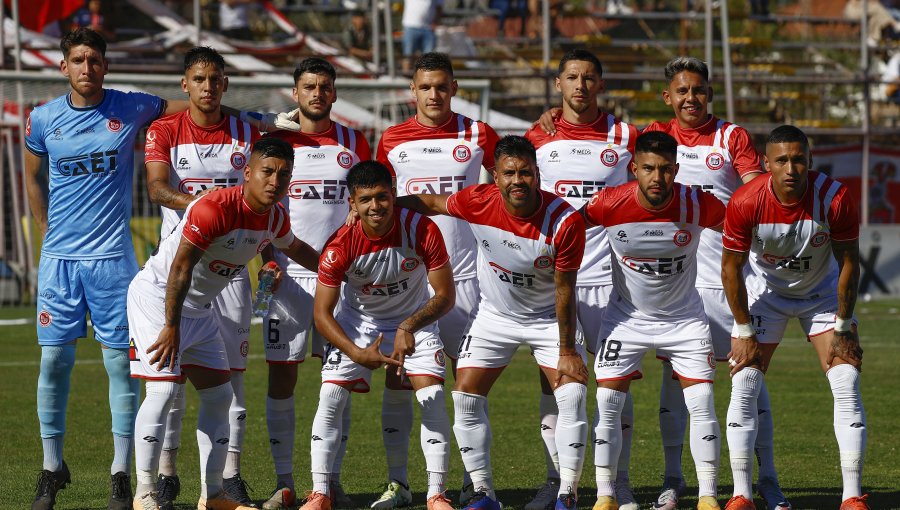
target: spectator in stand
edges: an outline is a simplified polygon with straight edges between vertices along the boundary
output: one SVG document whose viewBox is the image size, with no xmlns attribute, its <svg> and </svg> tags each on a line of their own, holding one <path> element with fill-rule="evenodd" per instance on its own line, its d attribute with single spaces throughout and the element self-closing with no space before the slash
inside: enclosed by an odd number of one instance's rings
<svg viewBox="0 0 900 510">
<path fill-rule="evenodd" d="M 253 34 L 249 26 L 249 12 L 252 5 L 257 3 L 257 0 L 221 0 L 219 6 L 219 11 L 220 33 L 230 39 L 250 40 L 254 39 Z"/>
<path fill-rule="evenodd" d="M 881 80 L 884 85 L 884 90 L 887 100 L 896 103 L 900 103 L 900 51 L 896 51 L 888 61 Z"/>
<path fill-rule="evenodd" d="M 366 12 L 359 10 L 351 12 L 351 23 L 343 33 L 343 45 L 348 54 L 362 61 L 370 61 L 373 55 L 372 48 L 372 32 L 366 16 Z"/>
<path fill-rule="evenodd" d="M 404 60 L 404 71 L 408 71 L 416 55 L 432 52 L 436 46 L 436 38 L 434 28 L 438 23 L 442 13 L 444 0 L 405 0 L 402 18 L 403 34 L 402 45 Z"/>
<path fill-rule="evenodd" d="M 102 0 L 87 0 L 82 8 L 72 15 L 70 31 L 82 27 L 90 28 L 102 35 L 106 41 L 111 41 L 115 39 L 115 31 L 109 24 L 104 13 L 103 4 Z"/>
</svg>

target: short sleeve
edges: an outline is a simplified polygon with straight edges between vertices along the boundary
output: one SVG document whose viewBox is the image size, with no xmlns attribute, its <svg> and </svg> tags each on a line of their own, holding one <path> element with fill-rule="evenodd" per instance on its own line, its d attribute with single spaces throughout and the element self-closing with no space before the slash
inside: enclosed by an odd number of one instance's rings
<svg viewBox="0 0 900 510">
<path fill-rule="evenodd" d="M 577 271 L 581 266 L 585 248 L 585 225 L 580 215 L 573 213 L 563 221 L 561 227 L 554 237 L 554 246 L 556 250 L 555 269 L 559 271 Z"/>
<path fill-rule="evenodd" d="M 606 188 L 605 188 L 594 193 L 589 202 L 585 206 L 585 216 L 589 225 L 587 226 L 603 226 L 605 220 L 604 202 L 609 192 L 605 192 Z"/>
<path fill-rule="evenodd" d="M 143 126 L 148 124 L 160 117 L 164 112 L 166 101 L 154 95 L 138 92 L 129 92 L 126 100 L 126 104 L 133 106 L 137 112 L 136 121 L 138 125 Z"/>
<path fill-rule="evenodd" d="M 38 156 L 45 156 L 48 152 L 45 143 L 43 133 L 44 128 L 43 121 L 40 114 L 40 110 L 35 109 L 31 112 L 26 121 L 25 140 L 28 150 Z"/>
<path fill-rule="evenodd" d="M 496 146 L 499 141 L 499 137 L 492 127 L 486 124 L 482 123 L 484 130 L 485 136 L 479 140 L 481 144 L 483 139 L 483 144 L 481 147 L 484 153 L 482 164 L 486 170 L 490 170 L 494 168 L 496 164 L 494 157 L 494 153 Z"/>
<path fill-rule="evenodd" d="M 725 218 L 725 206 L 719 199 L 710 193 L 706 192 L 700 192 L 698 196 L 700 203 L 700 226 L 707 228 L 715 227 L 721 225 Z"/>
<path fill-rule="evenodd" d="M 651 132 L 662 131 L 667 131 L 666 126 L 658 121 L 654 121 L 643 129 L 640 134 Z"/>
<path fill-rule="evenodd" d="M 732 155 L 734 168 L 742 178 L 753 173 L 759 173 L 763 171 L 759 155 L 753 145 L 752 140 L 748 132 L 744 128 L 737 127 L 732 133 L 729 145 L 729 149 Z"/>
<path fill-rule="evenodd" d="M 860 222 L 858 208 L 855 202 L 851 197 L 848 188 L 842 185 L 841 190 L 832 201 L 828 217 L 832 240 L 840 242 L 843 241 L 850 241 L 859 238 L 859 224 Z"/>
<path fill-rule="evenodd" d="M 207 250 L 214 239 L 228 233 L 229 227 L 226 223 L 226 214 L 218 202 L 202 198 L 191 205 L 187 213 L 187 217 L 182 235 L 190 242 L 202 250 Z"/>
<path fill-rule="evenodd" d="M 318 277 L 318 281 L 324 285 L 331 287 L 340 287 L 349 266 L 348 262 L 348 258 L 342 247 L 333 241 L 325 247 L 319 261 Z"/>
<path fill-rule="evenodd" d="M 390 172 L 392 176 L 396 177 L 396 173 L 389 159 L 385 141 L 385 132 L 382 136 L 377 146 L 375 159 L 386 166 Z"/>
<path fill-rule="evenodd" d="M 467 214 L 468 210 L 467 204 L 471 201 L 473 195 L 473 191 L 480 186 L 470 186 L 452 194 L 448 197 L 446 205 L 449 215 L 462 219 L 468 220 Z"/>
<path fill-rule="evenodd" d="M 627 148 L 630 154 L 632 161 L 636 147 L 636 143 L 637 139 L 640 133 L 634 125 L 630 124 L 628 126 L 629 136 L 628 141 Z"/>
<path fill-rule="evenodd" d="M 724 228 L 723 229 L 723 247 L 732 251 L 739 252 L 748 252 L 751 247 L 753 232 L 753 219 L 752 202 L 742 198 L 737 200 L 733 197 L 726 208 Z"/>
<path fill-rule="evenodd" d="M 360 161 L 367 161 L 372 159 L 371 149 L 366 138 L 361 132 L 357 131 L 356 134 L 356 145 L 355 152 Z"/>
<path fill-rule="evenodd" d="M 158 121 L 154 121 L 150 126 L 147 132 L 145 147 L 145 163 L 156 162 L 164 163 L 171 166 L 171 151 L 172 147 L 169 129 L 167 129 L 167 124 Z"/>
<path fill-rule="evenodd" d="M 423 217 L 418 226 L 417 239 L 421 240 L 416 250 L 423 259 L 426 269 L 430 271 L 435 270 L 449 263 L 449 258 L 441 232 L 435 223 L 427 217 Z"/>
<path fill-rule="evenodd" d="M 275 205 L 275 211 L 283 220 L 275 233 L 273 232 L 274 237 L 272 242 L 274 246 L 280 249 L 288 249 L 293 242 L 295 238 L 291 228 L 290 219 L 289 215 L 283 205 L 280 203 Z"/>
</svg>

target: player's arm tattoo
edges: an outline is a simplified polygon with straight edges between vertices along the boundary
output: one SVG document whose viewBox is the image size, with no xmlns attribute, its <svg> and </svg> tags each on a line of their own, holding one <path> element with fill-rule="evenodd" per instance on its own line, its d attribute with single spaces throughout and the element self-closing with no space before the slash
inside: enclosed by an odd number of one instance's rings
<svg viewBox="0 0 900 510">
<path fill-rule="evenodd" d="M 747 292 L 742 270 L 748 259 L 748 252 L 738 252 L 727 249 L 723 249 L 721 277 L 725 294 L 735 322 L 739 324 L 751 324 Z"/>
<path fill-rule="evenodd" d="M 46 234 L 48 213 L 45 189 L 48 189 L 48 183 L 46 178 L 41 170 L 43 165 L 44 158 L 34 154 L 26 148 L 24 161 L 25 165 L 25 186 L 31 212 L 40 229 L 42 236 Z"/>
<path fill-rule="evenodd" d="M 165 297 L 165 321 L 167 326 L 176 326 L 180 324 L 183 304 L 190 287 L 193 269 L 202 256 L 203 250 L 189 242 L 186 238 L 182 237 L 170 269 L 167 281 Z"/>
<path fill-rule="evenodd" d="M 848 319 L 852 316 L 857 298 L 860 274 L 859 261 L 859 247 L 858 240 L 840 242 L 832 240 L 832 251 L 838 265 L 839 273 L 837 288 L 838 305 L 837 312 L 837 317 Z"/>
<path fill-rule="evenodd" d="M 418 309 L 400 324 L 400 328 L 413 333 L 434 322 L 447 313 L 455 305 L 455 288 L 450 263 L 442 267 L 428 272 L 429 282 L 436 293 Z"/>
<path fill-rule="evenodd" d="M 146 164 L 147 174 L 147 182 L 148 198 L 154 203 L 166 207 L 170 209 L 181 210 L 185 209 L 196 197 L 195 196 L 177 191 L 169 182 L 170 168 L 168 164 L 160 162 L 149 162 Z"/>
<path fill-rule="evenodd" d="M 576 332 L 577 328 L 576 309 L 575 288 L 577 280 L 577 271 L 564 271 L 556 270 L 554 274 L 556 293 L 556 308 L 559 332 L 560 348 L 560 352 L 575 352 Z"/>
</svg>

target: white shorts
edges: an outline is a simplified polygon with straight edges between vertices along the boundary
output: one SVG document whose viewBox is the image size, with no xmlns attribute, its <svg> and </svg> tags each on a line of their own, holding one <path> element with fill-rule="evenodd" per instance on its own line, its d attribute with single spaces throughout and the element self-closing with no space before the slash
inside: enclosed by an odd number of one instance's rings
<svg viewBox="0 0 900 510">
<path fill-rule="evenodd" d="M 442 343 L 433 324 L 415 333 L 415 353 L 404 360 L 403 378 L 417 376 L 431 376 L 443 382 L 445 375 L 445 357 Z M 353 383 L 349 389 L 354 392 L 365 393 L 370 391 L 372 371 L 354 362 L 340 350 L 327 343 L 322 368 L 322 382 L 339 383 Z M 346 335 L 359 347 L 364 348 L 372 344 L 381 332 L 385 334 L 379 350 L 388 357 L 393 351 L 394 336 L 397 330 L 379 329 L 370 325 L 351 325 L 344 321 L 338 320 Z"/>
<path fill-rule="evenodd" d="M 163 296 L 157 296 L 158 291 L 149 284 L 135 279 L 129 287 L 127 298 L 127 314 L 131 338 L 129 352 L 131 377 L 153 380 L 181 381 L 183 367 L 194 366 L 225 372 L 230 369 L 223 340 L 219 333 L 219 325 L 215 315 L 211 312 L 204 316 L 193 318 L 185 317 L 181 319 L 179 352 L 173 369 L 166 366 L 159 370 L 148 362 L 154 353 L 146 353 L 147 349 L 156 342 L 165 322 L 165 305 Z"/>
<path fill-rule="evenodd" d="M 641 360 L 648 349 L 655 349 L 658 358 L 671 362 L 675 374 L 682 378 L 693 381 L 713 382 L 716 363 L 709 335 L 709 328 L 705 317 L 676 321 L 653 321 L 632 318 L 615 307 L 608 307 L 594 365 L 597 381 L 641 378 Z"/>
<path fill-rule="evenodd" d="M 267 362 L 273 364 L 294 364 L 304 362 L 308 346 L 311 342 L 313 356 L 323 357 L 325 341 L 315 327 L 313 317 L 313 305 L 317 282 L 317 277 L 293 277 L 285 276 L 270 303 L 270 310 L 263 322 L 263 337 Z"/>
<path fill-rule="evenodd" d="M 219 326 L 219 333 L 224 342 L 228 361 L 231 370 L 242 371 L 246 370 L 247 357 L 249 350 L 249 335 L 252 310 L 252 301 L 249 276 L 245 270 L 233 279 L 213 301 L 212 309 Z"/>
<path fill-rule="evenodd" d="M 766 289 L 759 296 L 748 292 L 749 306 L 752 326 L 754 327 L 757 340 L 761 343 L 777 344 L 781 342 L 789 319 L 797 317 L 808 339 L 832 331 L 837 310 L 838 299 L 836 294 L 815 295 L 807 299 L 786 298 Z M 732 336 L 737 338 L 737 332 L 732 330 Z M 855 325 L 858 321 L 853 316 L 852 320 Z"/>
<path fill-rule="evenodd" d="M 731 332 L 734 321 L 733 316 L 723 289 L 703 288 L 698 289 L 707 318 L 714 351 L 717 361 L 728 361 L 728 354 L 731 350 Z"/>
<path fill-rule="evenodd" d="M 603 317 L 612 289 L 612 284 L 587 287 L 576 287 L 577 311 L 578 320 L 583 330 L 585 347 L 592 354 L 596 353 L 596 345 L 599 340 Z"/>
<path fill-rule="evenodd" d="M 524 345 L 529 347 L 539 366 L 556 369 L 559 362 L 559 330 L 557 320 L 549 319 L 536 320 L 524 323 L 514 321 L 487 311 L 481 308 L 460 347 L 457 370 L 469 368 L 488 369 L 502 368 L 508 365 L 519 346 Z M 586 360 L 580 329 L 576 334 L 576 349 L 582 359 Z"/>
<path fill-rule="evenodd" d="M 456 297 L 454 307 L 438 320 L 439 332 L 446 354 L 452 358 L 456 359 L 462 339 L 473 322 L 478 310 L 480 292 L 477 278 L 469 278 L 455 282 Z"/>
</svg>

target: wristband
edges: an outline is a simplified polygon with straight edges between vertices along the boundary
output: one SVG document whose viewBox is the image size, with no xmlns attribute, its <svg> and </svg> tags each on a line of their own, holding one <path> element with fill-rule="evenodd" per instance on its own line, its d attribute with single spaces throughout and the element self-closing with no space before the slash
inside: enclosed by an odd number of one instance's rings
<svg viewBox="0 0 900 510">
<path fill-rule="evenodd" d="M 746 323 L 748 324 L 736 324 L 736 330 L 738 338 L 746 338 L 753 337 L 755 334 L 754 330 L 751 325 L 752 324 Z"/>
<path fill-rule="evenodd" d="M 834 325 L 833 329 L 835 333 L 846 333 L 850 332 L 850 328 L 852 324 L 852 319 L 844 319 L 836 316 Z"/>
</svg>

